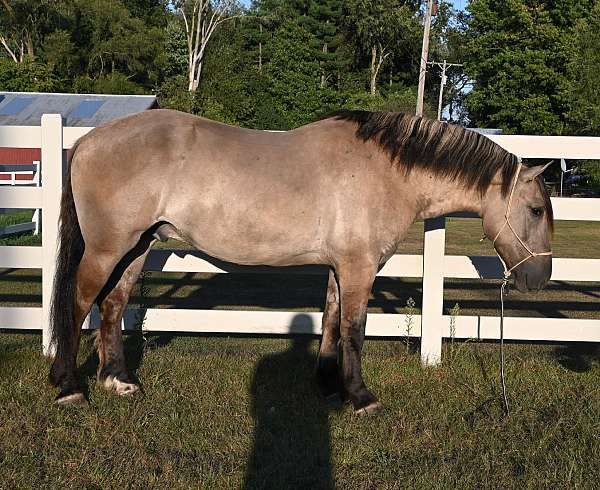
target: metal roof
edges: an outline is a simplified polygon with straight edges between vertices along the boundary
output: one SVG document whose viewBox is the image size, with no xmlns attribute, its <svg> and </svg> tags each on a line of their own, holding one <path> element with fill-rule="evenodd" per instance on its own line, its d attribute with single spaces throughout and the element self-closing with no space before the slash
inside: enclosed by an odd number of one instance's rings
<svg viewBox="0 0 600 490">
<path fill-rule="evenodd" d="M 61 113 L 65 126 L 86 127 L 94 127 L 123 116 L 153 108 L 158 107 L 155 96 L 138 95 L 113 95 L 79 94 L 40 93 L 30 92 L 0 92 L 0 125 L 21 125 L 25 126 L 40 125 L 41 117 L 43 113 Z"/>
</svg>

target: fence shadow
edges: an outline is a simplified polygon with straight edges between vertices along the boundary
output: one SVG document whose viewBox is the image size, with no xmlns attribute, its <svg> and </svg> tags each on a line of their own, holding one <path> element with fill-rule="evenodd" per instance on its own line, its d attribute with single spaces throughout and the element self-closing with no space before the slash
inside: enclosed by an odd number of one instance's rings
<svg viewBox="0 0 600 490">
<path fill-rule="evenodd" d="M 314 369 L 316 357 L 311 348 L 314 341 L 309 335 L 296 335 L 290 341 L 289 348 L 285 351 L 264 356 L 258 363 L 254 372 L 251 389 L 254 432 L 253 446 L 246 472 L 243 488 L 247 490 L 254 489 L 334 489 L 332 476 L 331 451 L 328 416 L 330 410 L 341 407 L 340 402 L 328 402 L 321 397 L 314 378 Z M 306 332 L 308 323 L 312 332 L 316 331 L 311 318 L 303 313 L 294 317 L 290 326 L 290 333 Z"/>
</svg>

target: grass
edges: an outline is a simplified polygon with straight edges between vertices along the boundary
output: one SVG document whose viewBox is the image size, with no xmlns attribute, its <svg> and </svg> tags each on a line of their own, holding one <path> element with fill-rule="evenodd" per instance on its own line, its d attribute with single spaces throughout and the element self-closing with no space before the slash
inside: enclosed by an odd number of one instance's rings
<svg viewBox="0 0 600 490">
<path fill-rule="evenodd" d="M 26 232 L 28 233 L 23 233 L 0 237 L 0 246 L 41 246 L 41 235 L 34 236 L 32 232 Z M 10 225 L 18 224 L 26 222 L 31 222 L 33 214 L 33 210 L 25 210 L 8 214 L 0 214 L 0 229 Z"/>
<path fill-rule="evenodd" d="M 80 359 L 89 384 L 91 407 L 85 410 L 61 409 L 50 405 L 55 392 L 46 385 L 47 361 L 40 356 L 38 335 L 0 335 L 0 363 L 5 374 L 0 380 L 0 488 L 246 488 L 301 489 L 311 488 L 386 489 L 399 488 L 594 488 L 600 474 L 600 424 L 599 351 L 587 347 L 508 345 L 507 377 L 513 414 L 507 419 L 502 415 L 497 378 L 497 352 L 495 346 L 476 343 L 454 344 L 451 360 L 438 369 L 421 369 L 418 356 L 397 342 L 366 341 L 364 356 L 364 378 L 385 404 L 386 411 L 378 418 L 356 419 L 349 407 L 320 398 L 312 376 L 318 342 L 310 339 L 258 339 L 154 336 L 144 339 L 136 334 L 126 337 L 127 358 L 141 380 L 144 395 L 121 399 L 96 388 L 93 376 L 95 365 L 89 337 L 85 337 Z"/>
<path fill-rule="evenodd" d="M 132 398 L 117 398 L 97 388 L 94 377 L 97 362 L 89 335 L 84 336 L 80 359 L 83 377 L 89 387 L 90 409 L 59 409 L 50 405 L 56 392 L 45 383 L 49 364 L 40 354 L 40 335 L 0 334 L 0 365 L 5 375 L 0 377 L 0 488 L 74 487 L 91 488 L 138 487 L 157 488 L 392 489 L 399 488 L 593 488 L 600 477 L 600 387 L 600 352 L 595 345 L 541 345 L 515 344 L 507 346 L 507 377 L 513 415 L 504 419 L 499 395 L 496 345 L 471 342 L 446 344 L 442 368 L 421 369 L 416 342 L 366 341 L 363 368 L 366 380 L 386 406 L 383 416 L 358 420 L 347 406 L 322 400 L 312 377 L 318 341 L 310 339 L 241 338 L 127 335 L 125 342 L 128 363 L 140 379 L 144 393 Z M 131 301 L 157 307 L 261 309 L 312 311 L 322 308 L 326 277 L 243 274 L 146 274 L 142 296 L 139 281 Z M 538 295 L 510 295 L 507 304 L 507 315 L 552 316 L 598 318 L 599 283 L 555 283 Z M 449 281 L 445 285 L 445 310 L 460 304 L 460 314 L 498 314 L 497 281 Z M 409 296 L 420 306 L 420 280 L 378 277 L 369 304 L 369 312 L 404 312 Z M 600 224 L 559 222 L 553 248 L 557 256 L 600 258 L 596 245 Z M 40 273 L 36 270 L 0 270 L 0 305 L 39 305 L 41 301 Z M 489 243 L 478 243 L 481 226 L 476 220 L 452 220 L 447 225 L 447 254 L 494 254 Z M 401 253 L 421 253 L 423 225 L 416 224 L 401 247 Z M 1 243 L 35 245 L 35 240 L 25 235 Z"/>
</svg>

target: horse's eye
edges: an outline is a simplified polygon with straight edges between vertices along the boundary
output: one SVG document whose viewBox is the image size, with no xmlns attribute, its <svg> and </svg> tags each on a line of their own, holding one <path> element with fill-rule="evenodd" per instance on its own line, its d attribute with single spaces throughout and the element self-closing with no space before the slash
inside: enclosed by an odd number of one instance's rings
<svg viewBox="0 0 600 490">
<path fill-rule="evenodd" d="M 543 214 L 544 210 L 543 208 L 539 207 L 532 207 L 531 210 L 531 212 L 534 216 L 539 217 Z"/>
</svg>

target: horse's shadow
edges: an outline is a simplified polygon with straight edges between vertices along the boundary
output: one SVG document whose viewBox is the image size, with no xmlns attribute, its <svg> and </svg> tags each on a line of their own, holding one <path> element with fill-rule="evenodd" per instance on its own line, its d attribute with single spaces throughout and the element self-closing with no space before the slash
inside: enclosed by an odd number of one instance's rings
<svg viewBox="0 0 600 490">
<path fill-rule="evenodd" d="M 331 467 L 331 451 L 328 416 L 330 410 L 336 408 L 336 402 L 329 403 L 320 396 L 314 375 L 316 356 L 312 349 L 313 337 L 296 335 L 291 339 L 287 350 L 265 356 L 258 362 L 253 375 L 251 390 L 252 404 L 251 410 L 254 421 L 253 447 L 247 467 L 243 489 L 291 488 L 334 489 Z M 311 330 L 315 331 L 311 318 L 303 313 L 294 317 L 290 326 L 290 333 L 305 332 L 309 321 Z"/>
<path fill-rule="evenodd" d="M 294 316 L 289 327 L 290 338 L 288 348 L 284 351 L 263 356 L 256 365 L 251 382 L 251 412 L 254 424 L 253 443 L 242 488 L 247 489 L 333 489 L 330 436 L 328 416 L 330 411 L 342 408 L 340 400 L 326 400 L 321 396 L 315 378 L 316 354 L 313 349 L 314 339 L 310 334 L 317 331 L 310 315 L 300 313 Z M 173 334 L 142 336 L 141 331 L 124 335 L 124 349 L 127 366 L 131 373 L 135 373 L 140 365 L 145 351 L 167 345 Z M 90 354 L 79 369 L 85 382 L 95 375 L 98 365 L 98 358 L 95 349 L 91 349 Z"/>
<path fill-rule="evenodd" d="M 571 371 L 580 373 L 590 371 L 600 360 L 600 347 L 597 343 L 574 342 L 558 347 L 553 351 L 560 365 Z"/>
</svg>

